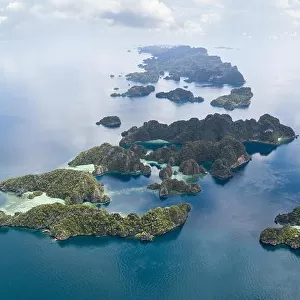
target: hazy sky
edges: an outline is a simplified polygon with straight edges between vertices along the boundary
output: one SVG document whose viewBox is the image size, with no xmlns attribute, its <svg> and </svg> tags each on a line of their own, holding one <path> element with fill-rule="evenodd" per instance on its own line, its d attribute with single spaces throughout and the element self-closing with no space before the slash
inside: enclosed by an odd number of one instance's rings
<svg viewBox="0 0 300 300">
<path fill-rule="evenodd" d="M 46 32 L 53 33 L 73 28 L 87 28 L 112 34 L 125 33 L 129 35 L 142 34 L 169 36 L 175 37 L 179 35 L 184 36 L 201 37 L 206 36 L 230 38 L 254 38 L 258 36 L 274 40 L 286 36 L 297 37 L 300 24 L 300 0 L 252 0 L 248 1 L 238 0 L 41 0 L 22 0 L 18 1 L 0 0 L 0 32 L 2 40 L 17 35 L 22 36 Z"/>
</svg>

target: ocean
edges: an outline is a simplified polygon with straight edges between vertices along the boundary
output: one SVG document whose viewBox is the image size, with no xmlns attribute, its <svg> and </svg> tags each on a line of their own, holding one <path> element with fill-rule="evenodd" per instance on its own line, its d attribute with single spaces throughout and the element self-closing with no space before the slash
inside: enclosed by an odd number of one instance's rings
<svg viewBox="0 0 300 300">
<path fill-rule="evenodd" d="M 186 224 L 181 228 L 158 238 L 150 244 L 127 239 L 113 238 L 78 237 L 64 242 L 57 242 L 40 232 L 21 229 L 0 229 L 0 281 L 1 299 L 55 299 L 158 300 L 179 299 L 232 300 L 297 299 L 300 292 L 298 281 L 300 273 L 300 251 L 293 251 L 285 247 L 264 247 L 259 242 L 259 234 L 266 227 L 276 225 L 272 222 L 278 213 L 290 211 L 300 203 L 300 141 L 296 140 L 289 144 L 279 147 L 270 153 L 263 147 L 251 145 L 252 161 L 236 173 L 233 179 L 225 184 L 218 183 L 209 175 L 199 179 L 203 191 L 197 196 L 177 196 L 161 201 L 154 192 L 145 190 L 145 185 L 158 180 L 158 171 L 154 166 L 151 178 L 107 175 L 99 178 L 111 195 L 112 201 L 106 208 L 109 212 L 141 213 L 158 206 L 167 206 L 185 201 L 192 205 L 192 210 Z M 134 50 L 128 54 L 129 44 L 116 47 L 85 43 L 72 53 L 72 43 L 59 45 L 56 52 L 41 45 L 30 49 L 21 41 L 5 44 L 1 47 L 0 104 L 0 179 L 31 173 L 47 171 L 64 165 L 81 151 L 104 142 L 119 143 L 121 132 L 149 120 L 154 119 L 167 123 L 193 117 L 202 118 L 211 113 L 226 113 L 226 110 L 211 107 L 209 102 L 218 96 L 229 93 L 230 87 L 217 88 L 205 87 L 195 84 L 188 84 L 191 91 L 205 98 L 205 103 L 177 105 L 165 99 L 156 99 L 154 94 L 144 98 L 129 99 L 108 97 L 116 86 L 125 91 L 129 84 L 122 75 L 136 70 L 143 57 Z M 237 64 L 254 93 L 251 106 L 247 109 L 229 112 L 233 119 L 257 118 L 264 113 L 270 113 L 300 133 L 299 99 L 300 63 L 295 42 L 280 43 L 269 41 L 255 46 L 247 42 L 232 50 L 215 49 L 211 44 L 208 48 L 210 53 L 220 55 L 224 60 Z M 119 115 L 123 124 L 118 130 L 95 126 L 95 122 L 107 115 Z M 156 91 L 165 91 L 187 84 L 161 80 L 156 86 Z M 0 210 L 5 201 L 2 196 L 0 200 Z M 114 74 L 116 78 L 110 79 L 109 74 Z"/>
</svg>

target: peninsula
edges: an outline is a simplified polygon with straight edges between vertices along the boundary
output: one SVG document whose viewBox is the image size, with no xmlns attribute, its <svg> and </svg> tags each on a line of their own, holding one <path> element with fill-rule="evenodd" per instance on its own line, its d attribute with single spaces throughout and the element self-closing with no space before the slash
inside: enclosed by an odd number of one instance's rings
<svg viewBox="0 0 300 300">
<path fill-rule="evenodd" d="M 155 236 L 162 235 L 184 224 L 191 208 L 189 204 L 181 204 L 163 208 L 159 207 L 149 211 L 139 217 L 136 213 L 132 213 L 124 217 L 116 213 L 109 213 L 103 209 L 98 209 L 94 207 L 80 204 L 74 205 L 64 205 L 56 202 L 55 204 L 41 205 L 35 207 L 24 213 L 17 213 L 13 216 L 6 215 L 4 212 L 0 211 L 0 227 L 22 227 L 46 231 L 51 236 L 59 240 L 65 240 L 72 237 L 81 236 L 108 236 L 129 237 L 144 241 L 152 241 Z"/>
</svg>

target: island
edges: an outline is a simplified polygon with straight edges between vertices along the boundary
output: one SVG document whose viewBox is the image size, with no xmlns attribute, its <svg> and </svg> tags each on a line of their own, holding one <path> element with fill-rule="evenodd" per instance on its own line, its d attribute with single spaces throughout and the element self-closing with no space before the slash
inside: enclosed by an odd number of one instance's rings
<svg viewBox="0 0 300 300">
<path fill-rule="evenodd" d="M 113 146 L 109 143 L 105 143 L 100 146 L 97 146 L 90 149 L 82 152 L 71 161 L 68 163 L 70 167 L 93 164 L 95 167 L 94 175 L 98 176 L 110 173 L 126 174 L 133 175 L 138 175 L 151 176 L 151 167 L 142 163 L 141 163 L 139 155 L 129 149 L 125 149 L 117 146 Z"/>
<path fill-rule="evenodd" d="M 167 233 L 184 224 L 191 208 L 189 204 L 181 204 L 163 208 L 159 207 L 149 211 L 140 216 L 134 213 L 128 214 L 126 217 L 116 213 L 109 213 L 105 210 L 90 206 L 81 204 L 73 205 L 64 205 L 56 202 L 55 204 L 41 205 L 35 207 L 24 213 L 17 213 L 13 216 L 7 215 L 0 210 L 0 227 L 23 227 L 33 229 L 42 230 L 58 240 L 65 240 L 72 237 L 81 236 L 116 236 L 124 238 L 129 237 L 144 241 L 152 241 L 155 236 L 159 236 Z"/>
<path fill-rule="evenodd" d="M 177 121 L 169 125 L 160 123 L 155 120 L 147 121 L 140 127 L 135 126 L 128 130 L 122 133 L 122 138 L 119 144 L 124 147 L 128 147 L 137 142 L 146 142 L 154 140 L 162 140 L 176 144 L 183 144 L 192 141 L 219 141 L 226 136 L 230 136 L 241 142 L 255 142 L 273 145 L 279 145 L 291 141 L 297 137 L 293 129 L 280 123 L 279 119 L 268 114 L 261 116 L 257 122 L 255 119 L 233 121 L 230 115 L 226 114 L 211 114 L 201 120 L 197 118 L 192 118 L 186 121 L 184 120 Z"/>
<path fill-rule="evenodd" d="M 112 92 L 111 97 L 129 97 L 131 98 L 148 96 L 149 95 L 153 92 L 155 91 L 155 87 L 151 85 L 146 85 L 148 86 L 132 86 L 127 92 L 120 94 L 122 93 L 113 93 Z"/>
<path fill-rule="evenodd" d="M 230 63 L 222 62 L 221 58 L 217 56 L 210 56 L 205 48 L 195 48 L 185 45 L 172 47 L 148 46 L 139 48 L 139 53 L 144 53 L 149 54 L 153 57 L 144 60 L 142 64 L 138 66 L 144 70 L 144 72 L 139 72 L 131 73 L 126 76 L 128 80 L 144 83 L 154 83 L 158 82 L 160 73 L 166 71 L 170 74 L 168 79 L 180 79 L 180 77 L 184 77 L 186 82 L 193 82 L 209 84 L 215 86 L 227 84 L 234 86 L 241 86 L 245 83 L 245 79 L 236 66 L 232 66 Z"/>
<path fill-rule="evenodd" d="M 195 103 L 202 103 L 204 100 L 204 98 L 200 97 L 194 97 L 193 93 L 189 91 L 185 90 L 181 88 L 178 88 L 169 92 L 161 92 L 156 94 L 156 97 L 159 98 L 164 98 L 177 103 L 184 103 L 188 102 Z"/>
<path fill-rule="evenodd" d="M 243 87 L 241 88 L 233 89 L 230 94 L 230 95 L 221 96 L 216 99 L 212 100 L 210 104 L 215 107 L 221 107 L 226 109 L 227 110 L 233 110 L 237 108 L 246 108 L 250 106 L 253 95 L 251 88 L 247 87 Z"/>
<path fill-rule="evenodd" d="M 148 185 L 147 189 L 154 190 L 158 190 L 160 199 L 161 198 L 167 198 L 171 196 L 178 195 L 196 195 L 201 192 L 201 188 L 199 184 L 195 183 L 189 184 L 182 180 L 172 179 L 164 179 L 161 184 L 156 183 Z"/>
<path fill-rule="evenodd" d="M 105 194 L 103 185 L 98 182 L 90 173 L 81 171 L 65 169 L 57 169 L 50 172 L 34 175 L 27 175 L 20 177 L 9 179 L 0 183 L 0 191 L 7 193 L 14 193 L 20 196 L 31 191 L 33 195 L 28 197 L 38 196 L 41 192 L 52 198 L 59 198 L 63 200 L 68 204 L 78 204 L 86 202 L 99 203 L 109 203 L 110 201 L 109 197 Z"/>
<path fill-rule="evenodd" d="M 263 244 L 275 246 L 280 245 L 284 245 L 288 246 L 293 249 L 297 249 L 300 248 L 300 205 L 291 212 L 286 214 L 279 214 L 275 219 L 275 223 L 278 224 L 283 225 L 283 227 L 277 228 L 265 228 L 260 235 L 260 242 Z"/>
<path fill-rule="evenodd" d="M 117 116 L 108 116 L 103 118 L 98 122 L 96 122 L 96 125 L 101 125 L 108 128 L 117 128 L 121 126 L 121 121 L 119 117 Z"/>
</svg>

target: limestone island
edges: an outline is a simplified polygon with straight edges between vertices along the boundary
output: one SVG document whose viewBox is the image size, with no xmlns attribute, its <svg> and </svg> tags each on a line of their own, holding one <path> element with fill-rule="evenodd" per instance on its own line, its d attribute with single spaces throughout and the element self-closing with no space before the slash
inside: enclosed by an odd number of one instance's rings
<svg viewBox="0 0 300 300">
<path fill-rule="evenodd" d="M 32 198 L 40 195 L 43 193 L 52 198 L 58 198 L 64 200 L 68 204 L 80 204 L 85 202 L 98 203 L 109 203 L 110 201 L 109 197 L 105 195 L 104 188 L 90 173 L 81 171 L 65 169 L 57 169 L 53 171 L 36 175 L 27 175 L 20 177 L 9 179 L 0 183 L 0 191 L 7 193 L 14 193 L 20 196 L 31 191 L 33 193 L 28 196 Z"/>
<path fill-rule="evenodd" d="M 183 45 L 172 47 L 149 46 L 139 48 L 139 53 L 145 53 L 153 56 L 144 60 L 142 64 L 138 66 L 144 70 L 144 72 L 137 72 L 126 75 L 127 79 L 133 81 L 143 83 L 157 83 L 162 72 L 169 72 L 169 76 L 165 79 L 172 79 L 177 81 L 182 77 L 186 77 L 185 82 L 194 82 L 208 84 L 217 86 L 227 84 L 235 86 L 241 86 L 245 83 L 245 79 L 236 66 L 233 66 L 229 63 L 222 62 L 221 58 L 217 56 L 210 56 L 205 48 L 195 48 Z"/>
<path fill-rule="evenodd" d="M 113 146 L 108 143 L 105 143 L 100 146 L 97 146 L 90 149 L 82 152 L 70 162 L 68 163 L 70 167 L 75 167 L 83 165 L 88 165 L 92 164 L 96 167 L 93 173 L 96 176 L 112 173 L 126 174 L 133 175 L 138 175 L 151 176 L 151 167 L 143 164 L 140 160 L 142 154 L 139 155 L 138 147 L 133 147 L 136 152 L 129 149 L 125 149 L 117 146 Z"/>
<path fill-rule="evenodd" d="M 96 122 L 96 125 L 101 125 L 108 128 L 117 128 L 121 126 L 121 121 L 119 117 L 117 116 L 108 116 L 103 118 L 98 122 Z"/>
<path fill-rule="evenodd" d="M 279 214 L 275 219 L 275 223 L 278 224 L 283 225 L 283 227 L 277 228 L 267 228 L 261 233 L 260 238 L 260 242 L 264 244 L 275 246 L 280 245 L 286 245 L 293 249 L 297 249 L 300 248 L 300 205 L 291 212 L 286 214 Z"/>
<path fill-rule="evenodd" d="M 31 229 L 42 230 L 58 240 L 65 240 L 72 237 L 81 236 L 116 236 L 124 238 L 129 237 L 144 241 L 152 241 L 154 237 L 162 235 L 184 224 L 191 208 L 189 204 L 181 204 L 163 208 L 159 207 L 149 211 L 140 216 L 134 213 L 129 214 L 125 217 L 115 213 L 109 213 L 105 210 L 86 205 L 79 204 L 73 205 L 64 205 L 56 202 L 55 204 L 41 205 L 35 207 L 24 213 L 17 213 L 13 216 L 7 215 L 0 210 L 0 227 L 23 227 Z"/>
<path fill-rule="evenodd" d="M 180 77 L 178 74 L 172 74 L 174 75 L 169 75 L 163 78 L 165 80 L 172 80 L 176 82 L 179 82 L 181 78 Z"/>
<path fill-rule="evenodd" d="M 161 147 L 143 156 L 143 160 L 156 162 L 179 166 L 187 173 L 200 172 L 205 172 L 204 168 L 200 166 L 208 162 L 212 164 L 208 172 L 217 179 L 226 180 L 233 176 L 233 171 L 248 163 L 251 159 L 244 146 L 244 142 L 253 142 L 277 145 L 293 140 L 296 136 L 292 128 L 281 124 L 278 119 L 267 114 L 260 117 L 258 121 L 253 119 L 249 120 L 239 120 L 234 122 L 229 115 L 213 114 L 215 115 L 208 115 L 205 119 L 201 120 L 194 118 L 187 121 L 178 121 L 169 125 L 160 123 L 156 121 L 145 122 L 142 127 L 134 127 L 122 133 L 123 138 L 120 142 L 120 146 L 125 147 L 129 147 L 137 143 L 147 143 L 154 140 L 163 140 L 167 143 L 181 145 L 181 147 L 177 147 L 173 145 Z M 164 169 L 161 174 L 161 179 L 171 178 L 172 171 Z"/>
<path fill-rule="evenodd" d="M 189 91 L 185 90 L 181 88 L 178 88 L 169 92 L 161 92 L 156 94 L 156 97 L 159 98 L 164 98 L 177 103 L 184 103 L 188 102 L 195 103 L 202 103 L 204 100 L 204 98 L 200 97 L 194 97 L 193 93 Z"/>
<path fill-rule="evenodd" d="M 132 86 L 127 92 L 120 94 L 122 93 L 115 93 L 111 94 L 111 97 L 128 97 L 132 98 L 139 97 L 144 97 L 149 95 L 153 92 L 155 91 L 155 87 L 151 85 L 146 85 L 148 86 Z"/>
<path fill-rule="evenodd" d="M 212 100 L 210 104 L 215 107 L 221 107 L 226 109 L 227 110 L 233 110 L 237 108 L 246 108 L 250 106 L 253 95 L 251 88 L 247 87 L 240 87 L 242 88 L 233 89 L 230 94 L 230 95 L 221 96 L 214 100 Z"/>
<path fill-rule="evenodd" d="M 160 199 L 161 198 L 167 198 L 174 195 L 196 195 L 201 192 L 201 188 L 199 184 L 195 183 L 189 184 L 182 180 L 172 179 L 164 179 L 161 184 L 156 183 L 152 184 L 150 184 L 147 188 L 151 190 L 158 190 Z"/>
</svg>

